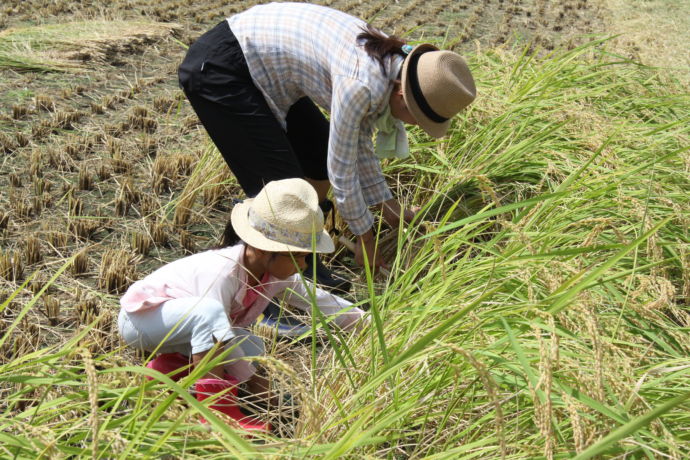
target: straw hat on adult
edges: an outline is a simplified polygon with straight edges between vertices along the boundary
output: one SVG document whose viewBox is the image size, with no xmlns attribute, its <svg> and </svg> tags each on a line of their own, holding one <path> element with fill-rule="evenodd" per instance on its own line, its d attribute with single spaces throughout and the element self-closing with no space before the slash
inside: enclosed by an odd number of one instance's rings
<svg viewBox="0 0 690 460">
<path fill-rule="evenodd" d="M 402 77 L 403 98 L 410 112 L 415 118 L 422 129 L 433 137 L 438 138 L 445 135 L 450 125 L 450 119 L 470 104 L 476 98 L 476 89 L 473 77 L 466 63 L 462 57 L 452 51 L 440 50 L 432 44 L 421 44 L 416 46 L 410 51 L 403 64 Z"/>
<path fill-rule="evenodd" d="M 318 253 L 328 253 L 334 251 L 334 244 L 329 234 L 323 229 L 324 221 L 323 213 L 319 206 L 317 193 L 309 183 L 302 179 L 295 178 L 274 181 L 267 183 L 255 198 L 246 200 L 234 206 L 231 216 L 231 221 L 236 233 L 245 243 L 262 250 L 276 252 L 288 251 L 311 252 L 312 248 Z"/>
</svg>

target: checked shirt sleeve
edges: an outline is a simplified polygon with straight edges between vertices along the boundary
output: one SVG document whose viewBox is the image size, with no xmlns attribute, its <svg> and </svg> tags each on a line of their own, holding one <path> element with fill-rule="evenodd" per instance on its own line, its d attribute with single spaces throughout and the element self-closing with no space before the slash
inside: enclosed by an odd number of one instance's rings
<svg viewBox="0 0 690 460">
<path fill-rule="evenodd" d="M 381 194 L 381 180 L 388 190 L 377 161 L 375 167 L 371 161 L 374 153 L 359 155 L 362 144 L 361 137 L 371 137 L 371 133 L 364 125 L 364 121 L 371 109 L 370 91 L 357 80 L 343 78 L 334 80 L 331 107 L 328 165 L 329 176 L 338 210 L 354 234 L 361 235 L 373 226 L 374 219 L 367 205 L 377 203 L 377 194 Z"/>
<path fill-rule="evenodd" d="M 372 136 L 374 130 L 373 123 L 373 119 L 363 124 L 363 132 L 368 134 L 360 136 L 359 144 L 358 163 L 359 178 L 364 198 L 368 206 L 372 206 L 393 198 L 381 168 L 380 160 L 375 156 L 374 151 Z"/>
</svg>

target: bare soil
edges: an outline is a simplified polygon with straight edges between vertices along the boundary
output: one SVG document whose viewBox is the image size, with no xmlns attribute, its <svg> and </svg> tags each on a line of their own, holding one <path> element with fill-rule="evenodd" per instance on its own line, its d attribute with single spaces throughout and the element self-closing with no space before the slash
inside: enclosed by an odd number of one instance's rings
<svg viewBox="0 0 690 460">
<path fill-rule="evenodd" d="M 38 301 L 22 326 L 0 352 L 0 359 L 12 357 L 44 344 L 59 341 L 77 326 L 103 315 L 101 346 L 105 351 L 118 344 L 113 324 L 118 307 L 117 296 L 132 282 L 167 261 L 215 244 L 227 218 L 231 198 L 242 196 L 225 166 L 191 204 L 179 205 L 179 198 L 193 170 L 209 146 L 207 137 L 177 86 L 176 69 L 185 52 L 185 45 L 227 16 L 259 2 L 229 2 L 225 0 L 116 0 L 110 2 L 55 0 L 5 0 L 0 8 L 0 28 L 97 18 L 116 19 L 143 19 L 180 24 L 177 34 L 155 42 L 135 42 L 111 52 L 105 62 L 82 56 L 83 68 L 75 73 L 39 73 L 0 69 L 0 303 L 22 287 L 0 319 L 0 332 L 71 256 L 77 256 Z M 432 40 L 459 52 L 474 52 L 479 48 L 511 46 L 517 38 L 539 53 L 560 46 L 574 46 L 584 33 L 606 33 L 607 10 L 596 0 L 399 0 L 321 0 L 325 4 L 365 18 L 387 32 L 405 35 L 414 40 Z"/>
</svg>

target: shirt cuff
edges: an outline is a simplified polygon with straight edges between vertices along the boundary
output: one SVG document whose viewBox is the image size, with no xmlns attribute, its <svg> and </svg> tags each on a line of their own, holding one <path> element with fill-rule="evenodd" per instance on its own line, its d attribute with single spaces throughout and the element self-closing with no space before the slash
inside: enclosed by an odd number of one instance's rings
<svg viewBox="0 0 690 460">
<path fill-rule="evenodd" d="M 392 192 L 390 190 L 385 179 L 380 182 L 375 184 L 362 187 L 362 193 L 365 201 L 368 206 L 373 206 L 384 202 L 388 200 L 393 198 Z"/>
<path fill-rule="evenodd" d="M 356 328 L 360 322 L 359 326 L 362 327 L 368 323 L 368 316 L 365 316 L 365 312 L 357 307 L 354 307 L 348 311 L 337 313 L 333 321 L 341 328 L 347 331 Z"/>
<path fill-rule="evenodd" d="M 354 234 L 358 236 L 363 234 L 367 231 L 372 227 L 374 223 L 374 219 L 372 214 L 369 210 L 365 210 L 365 213 L 360 217 L 356 219 L 352 220 L 345 219 L 349 227 L 350 231 Z"/>
</svg>

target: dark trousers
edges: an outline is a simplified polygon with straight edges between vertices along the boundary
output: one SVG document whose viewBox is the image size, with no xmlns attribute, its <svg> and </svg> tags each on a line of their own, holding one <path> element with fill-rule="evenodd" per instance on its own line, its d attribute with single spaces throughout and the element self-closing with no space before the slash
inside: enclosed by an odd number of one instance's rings
<svg viewBox="0 0 690 460">
<path fill-rule="evenodd" d="M 285 131 L 270 109 L 262 93 L 253 83 L 241 47 L 225 20 L 203 35 L 192 45 L 179 69 L 180 84 L 200 120 L 248 197 L 254 197 L 268 181 L 297 177 L 324 180 L 328 179 L 327 160 L 329 124 L 316 105 L 307 96 L 299 100 L 288 110 Z"/>
</svg>

